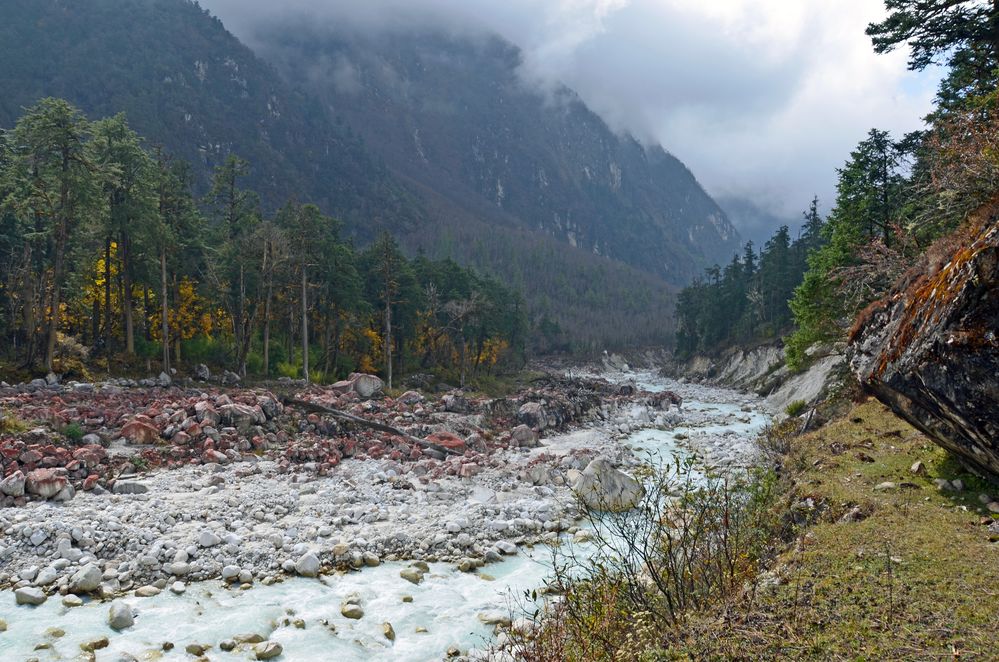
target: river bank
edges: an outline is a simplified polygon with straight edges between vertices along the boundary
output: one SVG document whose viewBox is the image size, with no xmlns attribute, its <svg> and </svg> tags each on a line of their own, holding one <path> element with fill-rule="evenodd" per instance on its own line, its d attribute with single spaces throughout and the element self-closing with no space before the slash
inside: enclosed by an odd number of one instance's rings
<svg viewBox="0 0 999 662">
<path fill-rule="evenodd" d="M 626 471 L 646 462 L 648 453 L 697 453 L 707 467 L 734 469 L 751 463 L 752 437 L 766 419 L 755 397 L 705 386 L 674 382 L 651 374 L 621 373 L 606 375 L 607 393 L 627 394 L 604 398 L 562 432 L 544 432 L 540 445 L 488 444 L 469 459 L 422 464 L 360 454 L 324 471 L 291 470 L 278 459 L 256 457 L 154 471 L 131 480 L 146 488 L 136 493 L 102 494 L 82 492 L 65 502 L 35 501 L 0 510 L 0 524 L 5 532 L 2 575 L 9 587 L 53 593 L 40 607 L 16 606 L 11 592 L 0 596 L 7 632 L 0 634 L 0 653 L 45 659 L 79 653 L 80 645 L 107 635 L 109 652 L 179 659 L 188 657 L 187 645 L 208 646 L 215 656 L 225 640 L 250 631 L 281 644 L 285 659 L 310 659 L 317 646 L 343 650 L 346 659 L 426 659 L 483 646 L 515 596 L 542 585 L 550 555 L 545 545 L 564 537 L 586 540 L 571 483 L 593 458 L 604 457 Z M 117 632 L 107 625 L 108 604 L 97 598 L 121 598 L 135 614 L 135 625 Z M 435 398 L 420 403 L 459 427 L 484 403 L 472 403 L 459 414 Z M 648 405 L 650 393 L 672 390 L 684 400 L 683 408 L 665 411 Z M 347 618 L 341 608 L 354 592 L 363 617 Z M 84 606 L 63 606 L 62 597 L 82 593 Z M 478 426 L 484 439 L 500 437 L 483 419 Z M 249 643 L 236 648 L 252 658 L 257 652 Z M 98 584 L 90 591 L 77 590 L 83 579 Z M 57 637 L 45 631 L 54 626 L 65 633 Z M 191 627 L 198 616 L 209 624 Z"/>
</svg>

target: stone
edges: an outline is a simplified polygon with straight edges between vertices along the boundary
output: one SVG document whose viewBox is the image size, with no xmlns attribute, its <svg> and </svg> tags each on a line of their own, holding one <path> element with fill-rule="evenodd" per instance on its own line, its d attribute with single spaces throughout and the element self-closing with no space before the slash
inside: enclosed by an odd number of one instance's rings
<svg viewBox="0 0 999 662">
<path fill-rule="evenodd" d="M 144 494 L 148 492 L 149 488 L 147 484 L 142 482 L 129 480 L 116 480 L 111 491 L 115 494 L 123 495 Z"/>
<path fill-rule="evenodd" d="M 31 471 L 27 474 L 25 484 L 25 489 L 27 493 L 39 496 L 46 499 L 52 498 L 59 494 L 68 484 L 68 480 L 65 474 L 65 469 L 43 468 Z"/>
<path fill-rule="evenodd" d="M 111 604 L 108 614 L 108 624 L 113 630 L 120 631 L 126 629 L 134 625 L 134 616 L 131 607 L 124 602 L 116 600 Z"/>
<path fill-rule="evenodd" d="M 95 639 L 88 640 L 80 644 L 80 648 L 85 652 L 91 652 L 107 648 L 110 644 L 108 637 L 103 636 Z"/>
<path fill-rule="evenodd" d="M 441 401 L 444 406 L 446 412 L 463 414 L 469 412 L 469 404 L 467 399 L 463 396 L 459 394 L 448 394 L 443 396 Z"/>
<path fill-rule="evenodd" d="M 0 492 L 6 496 L 17 497 L 23 496 L 25 492 L 26 476 L 19 470 L 12 473 L 0 482 Z"/>
<path fill-rule="evenodd" d="M 211 372 L 206 364 L 198 364 L 195 369 L 195 376 L 198 380 L 203 381 L 208 381 L 211 377 Z"/>
<path fill-rule="evenodd" d="M 34 587 L 24 587 L 15 590 L 15 601 L 17 605 L 28 605 L 35 606 L 43 604 L 47 600 L 47 596 L 41 589 Z"/>
<path fill-rule="evenodd" d="M 295 564 L 295 571 L 300 575 L 306 577 L 317 577 L 320 570 L 320 559 L 313 553 L 309 552 L 300 557 Z"/>
<path fill-rule="evenodd" d="M 386 622 L 382 624 L 383 635 L 390 641 L 394 641 L 396 638 L 396 634 L 393 627 L 390 622 Z"/>
<path fill-rule="evenodd" d="M 420 584 L 424 577 L 424 572 L 417 568 L 413 567 L 407 567 L 400 571 L 400 577 L 414 584 Z"/>
<path fill-rule="evenodd" d="M 282 647 L 279 643 L 272 641 L 267 641 L 255 645 L 254 650 L 255 660 L 268 660 L 273 659 L 281 655 L 283 651 Z"/>
<path fill-rule="evenodd" d="M 221 543 L 221 538 L 211 531 L 206 529 L 199 534 L 198 543 L 201 547 L 206 548 L 213 547 Z"/>
<path fill-rule="evenodd" d="M 437 431 L 427 437 L 428 441 L 450 450 L 461 453 L 465 452 L 466 446 L 465 441 L 453 433 L 445 431 Z"/>
<path fill-rule="evenodd" d="M 910 473 L 917 475 L 925 475 L 926 471 L 925 464 L 921 461 L 917 461 L 911 465 L 910 469 Z"/>
<path fill-rule="evenodd" d="M 357 620 L 363 618 L 364 612 L 360 605 L 352 603 L 346 603 L 341 606 L 341 613 L 345 618 Z"/>
<path fill-rule="evenodd" d="M 219 642 L 219 649 L 225 652 L 231 652 L 236 648 L 237 644 L 235 640 L 231 639 L 225 639 Z"/>
<path fill-rule="evenodd" d="M 866 308 L 850 333 L 849 355 L 850 367 L 865 389 L 905 420 L 955 455 L 966 465 L 987 476 L 999 477 L 999 382 L 999 259 L 999 202 L 993 200 L 971 214 L 959 233 L 940 240 L 895 284 L 883 299 Z"/>
<path fill-rule="evenodd" d="M 221 573 L 221 577 L 223 581 L 227 582 L 231 582 L 237 579 L 240 573 L 240 567 L 233 565 L 227 565 L 222 568 Z"/>
<path fill-rule="evenodd" d="M 266 638 L 257 633 L 245 633 L 238 635 L 232 638 L 238 643 L 245 644 L 257 644 L 266 641 Z"/>
<path fill-rule="evenodd" d="M 79 607 L 84 604 L 83 600 L 78 596 L 73 594 L 69 594 L 62 599 L 62 603 L 64 607 L 71 608 Z"/>
<path fill-rule="evenodd" d="M 534 448 L 539 446 L 538 435 L 535 430 L 524 424 L 520 424 L 511 431 L 511 440 L 514 446 L 524 448 Z"/>
<path fill-rule="evenodd" d="M 157 381 L 158 385 L 165 388 L 170 386 L 172 382 L 171 376 L 165 372 L 161 372 L 158 376 Z"/>
<path fill-rule="evenodd" d="M 645 495 L 645 490 L 640 481 L 616 469 L 607 458 L 599 457 L 590 462 L 573 485 L 573 490 L 586 506 L 592 510 L 616 512 L 626 511 L 636 506 Z"/>
<path fill-rule="evenodd" d="M 183 595 L 186 591 L 186 586 L 183 582 L 175 581 L 170 586 L 170 591 L 177 595 Z"/>
<path fill-rule="evenodd" d="M 91 563 L 86 565 L 72 575 L 70 579 L 68 588 L 70 592 L 75 594 L 86 593 L 91 593 L 99 588 L 103 578 L 103 574 L 97 565 Z"/>
<path fill-rule="evenodd" d="M 147 585 L 141 587 L 136 590 L 134 594 L 138 597 L 148 598 L 149 597 L 154 597 L 160 594 L 161 589 L 151 585 Z"/>
<path fill-rule="evenodd" d="M 127 423 L 121 428 L 120 435 L 132 444 L 145 445 L 152 445 L 161 442 L 160 432 L 150 421 L 136 418 Z"/>
<path fill-rule="evenodd" d="M 355 373 L 347 380 L 351 382 L 353 391 L 362 398 L 370 398 L 383 390 L 384 382 L 376 376 L 367 374 Z"/>
<path fill-rule="evenodd" d="M 190 655 L 196 656 L 202 656 L 206 652 L 206 648 L 203 644 L 193 643 L 189 644 L 185 647 L 185 651 Z"/>
<path fill-rule="evenodd" d="M 537 402 L 529 402 L 522 405 L 519 409 L 517 415 L 517 420 L 524 425 L 539 432 L 545 429 L 549 424 L 547 413 L 543 405 Z"/>
<path fill-rule="evenodd" d="M 894 482 L 888 481 L 880 483 L 874 487 L 874 491 L 887 491 L 894 490 L 898 488 L 898 484 Z"/>
</svg>

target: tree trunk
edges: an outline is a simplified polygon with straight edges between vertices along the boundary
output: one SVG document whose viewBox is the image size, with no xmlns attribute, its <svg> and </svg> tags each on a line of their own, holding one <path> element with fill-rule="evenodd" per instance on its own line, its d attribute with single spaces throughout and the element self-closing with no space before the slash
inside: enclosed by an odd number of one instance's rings
<svg viewBox="0 0 999 662">
<path fill-rule="evenodd" d="M 386 296 L 385 321 L 385 348 L 387 383 L 390 391 L 393 387 L 392 342 L 391 313 L 390 299 Z"/>
<path fill-rule="evenodd" d="M 122 271 L 122 299 L 126 353 L 131 356 L 135 354 L 134 335 L 134 319 L 132 295 L 132 283 L 130 259 L 130 241 L 128 235 L 122 235 L 120 244 Z"/>
<path fill-rule="evenodd" d="M 52 372 L 53 368 L 55 348 L 60 318 L 61 294 L 61 284 L 64 267 L 66 244 L 68 240 L 68 231 L 66 218 L 61 218 L 59 224 L 56 235 L 56 247 L 52 278 L 51 310 L 45 357 L 45 368 L 47 372 Z"/>
<path fill-rule="evenodd" d="M 104 298 L 104 316 L 105 322 L 104 335 L 105 353 L 109 352 L 112 340 L 113 318 L 113 312 L 111 302 L 111 288 L 112 284 L 111 263 L 111 247 L 112 241 L 110 235 L 106 237 L 105 245 L 104 266 L 105 287 Z"/>
<path fill-rule="evenodd" d="M 303 263 L 302 270 L 301 288 L 302 318 L 302 341 L 303 363 L 303 375 L 306 383 L 310 383 L 309 364 L 309 340 L 307 307 L 307 268 Z"/>
<path fill-rule="evenodd" d="M 269 352 L 271 320 L 271 306 L 273 290 L 273 265 L 270 265 L 270 271 L 268 271 L 268 259 L 270 251 L 270 243 L 268 240 L 265 245 L 263 264 L 263 270 L 267 279 L 267 287 L 265 296 L 264 315 L 263 338 L 263 373 L 265 377 L 269 375 Z"/>
<path fill-rule="evenodd" d="M 166 373 L 170 375 L 170 347 L 169 324 L 168 287 L 166 263 L 166 247 L 162 246 L 160 256 L 161 296 L 161 338 L 163 353 L 163 368 Z"/>
</svg>

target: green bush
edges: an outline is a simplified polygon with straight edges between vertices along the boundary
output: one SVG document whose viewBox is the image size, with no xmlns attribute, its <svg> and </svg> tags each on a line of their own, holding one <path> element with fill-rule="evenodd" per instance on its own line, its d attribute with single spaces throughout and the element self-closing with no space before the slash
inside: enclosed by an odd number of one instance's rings
<svg viewBox="0 0 999 662">
<path fill-rule="evenodd" d="M 808 407 L 808 403 L 803 400 L 795 400 L 788 404 L 785 410 L 786 414 L 791 417 L 797 417 L 804 413 Z"/>
<path fill-rule="evenodd" d="M 61 432 L 68 440 L 75 442 L 79 442 L 84 435 L 84 431 L 80 424 L 76 422 L 72 422 L 63 428 Z"/>
</svg>

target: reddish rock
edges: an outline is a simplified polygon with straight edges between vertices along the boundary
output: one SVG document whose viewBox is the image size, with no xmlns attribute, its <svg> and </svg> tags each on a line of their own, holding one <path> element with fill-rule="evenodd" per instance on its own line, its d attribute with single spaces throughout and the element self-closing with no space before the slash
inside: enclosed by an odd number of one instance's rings
<svg viewBox="0 0 999 662">
<path fill-rule="evenodd" d="M 54 497 L 67 485 L 68 481 L 63 471 L 56 469 L 37 469 L 28 473 L 26 479 L 26 491 L 31 494 L 37 495 L 47 499 Z"/>
<path fill-rule="evenodd" d="M 229 458 L 224 454 L 218 451 L 209 449 L 210 450 L 205 451 L 202 457 L 205 463 L 209 463 L 213 462 L 219 464 L 229 464 Z"/>
<path fill-rule="evenodd" d="M 30 449 L 32 450 L 27 450 L 20 454 L 19 461 L 25 465 L 34 465 L 39 463 L 43 459 L 43 455 L 38 450 Z"/>
<path fill-rule="evenodd" d="M 134 444 L 150 445 L 160 442 L 160 431 L 150 423 L 137 417 L 121 428 L 121 436 Z"/>
<path fill-rule="evenodd" d="M 452 433 L 444 431 L 440 431 L 434 433 L 427 437 L 427 440 L 438 445 L 451 450 L 459 452 L 464 452 L 466 448 L 465 441 L 456 435 Z"/>
<path fill-rule="evenodd" d="M 89 491 L 95 487 L 99 479 L 99 476 L 95 474 L 91 474 L 83 481 L 81 489 L 85 491 Z"/>
</svg>

